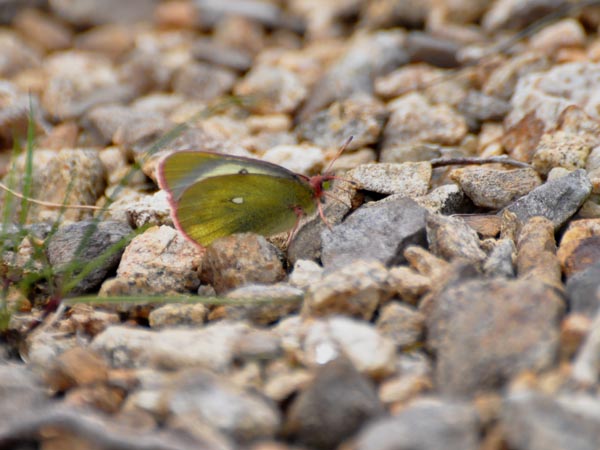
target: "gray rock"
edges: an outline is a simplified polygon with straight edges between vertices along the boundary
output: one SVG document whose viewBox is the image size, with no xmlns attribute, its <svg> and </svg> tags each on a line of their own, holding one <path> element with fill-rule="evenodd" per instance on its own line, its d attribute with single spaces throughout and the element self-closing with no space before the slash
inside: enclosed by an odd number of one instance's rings
<svg viewBox="0 0 600 450">
<path fill-rule="evenodd" d="M 366 164 L 358 166 L 347 173 L 348 177 L 357 182 L 362 190 L 383 194 L 399 194 L 405 197 L 415 197 L 425 195 L 427 192 L 431 181 L 432 169 L 431 165 L 427 162 L 407 162 L 402 164 L 392 163 L 384 163 Z"/>
<path fill-rule="evenodd" d="M 381 262 L 374 260 L 355 260 L 348 263 L 336 270 L 331 271 L 308 288 L 302 310 L 303 317 L 315 317 L 332 315 L 336 314 L 352 316 L 370 320 L 379 304 L 390 296 L 388 281 L 388 272 L 386 268 Z"/>
<path fill-rule="evenodd" d="M 586 31 L 583 22 L 577 18 L 563 17 L 555 23 L 549 24 L 536 32 L 530 39 L 529 44 L 532 50 L 539 51 L 549 56 L 555 55 L 561 50 L 565 49 L 573 50 L 578 48 L 583 49 L 586 44 Z"/>
<path fill-rule="evenodd" d="M 419 31 L 411 31 L 407 37 L 406 48 L 410 56 L 411 62 L 424 62 L 432 65 L 438 67 L 450 68 L 459 66 L 457 59 L 457 54 L 460 49 L 460 44 L 443 36 L 438 37 L 433 34 Z"/>
<path fill-rule="evenodd" d="M 600 314 L 596 314 L 595 318 L 587 323 L 588 332 L 582 345 L 579 350 L 572 366 L 571 378 L 578 387 L 588 388 L 597 385 L 600 374 Z"/>
<path fill-rule="evenodd" d="M 289 246 L 287 252 L 288 260 L 293 264 L 302 259 L 316 261 L 321 258 L 322 248 L 322 232 L 328 228 L 319 215 L 316 215 L 305 223 L 300 225 L 300 228 Z M 330 192 L 336 199 L 330 198 L 326 198 L 323 207 L 325 217 L 330 225 L 334 226 L 342 220 L 350 211 L 353 200 L 356 196 L 356 187 L 348 183 L 341 180 L 337 180 L 334 184 L 333 188 Z"/>
<path fill-rule="evenodd" d="M 496 68 L 485 82 L 482 89 L 484 93 L 504 100 L 510 100 L 519 79 L 529 73 L 547 70 L 550 65 L 550 61 L 547 57 L 536 52 L 528 52 L 516 56 Z"/>
<path fill-rule="evenodd" d="M 174 76 L 173 83 L 173 88 L 174 92 L 186 97 L 196 99 L 202 101 L 209 101 L 230 91 L 236 80 L 236 74 L 230 70 L 203 63 L 192 62 L 184 65 L 180 69 Z"/>
<path fill-rule="evenodd" d="M 386 73 L 407 62 L 409 57 L 403 46 L 405 37 L 404 33 L 397 29 L 393 31 L 381 31 L 366 35 L 360 35 L 351 42 L 348 49 L 325 73 L 314 87 L 299 115 L 304 118 L 326 107 L 335 100 L 342 100 L 356 94 L 365 93 L 369 94 L 373 92 L 373 83 L 375 77 Z"/>
<path fill-rule="evenodd" d="M 337 268 L 347 264 L 351 261 L 359 259 L 374 259 L 389 265 L 396 265 L 404 261 L 403 252 L 405 248 L 411 245 L 425 245 L 425 220 L 426 210 L 407 198 L 387 200 L 365 205 L 354 212 L 342 223 L 333 227 L 332 231 L 326 230 L 322 233 L 323 246 L 321 258 L 324 266 L 328 269 Z"/>
<path fill-rule="evenodd" d="M 464 259 L 476 265 L 480 264 L 484 260 L 486 256 L 485 252 L 481 249 L 479 239 L 476 232 L 463 221 L 460 218 L 448 217 L 437 214 L 428 214 L 426 221 L 427 238 L 429 245 L 430 251 L 434 254 L 449 261 L 456 258 Z"/>
<path fill-rule="evenodd" d="M 0 423 L 7 423 L 8 420 L 13 418 L 23 411 L 34 409 L 49 401 L 46 391 L 46 387 L 42 384 L 42 380 L 31 370 L 24 365 L 0 363 Z"/>
<path fill-rule="evenodd" d="M 453 181 L 457 182 L 466 195 L 472 200 L 475 205 L 487 208 L 498 209 L 505 207 L 515 200 L 527 194 L 535 188 L 542 184 L 540 177 L 533 169 L 498 170 L 476 167 L 453 170 L 450 175 Z"/>
<path fill-rule="evenodd" d="M 307 95 L 307 89 L 302 80 L 297 74 L 287 68 L 265 64 L 261 64 L 252 68 L 239 83 L 235 86 L 234 91 L 235 95 L 252 97 L 253 99 L 249 106 L 252 111 L 261 114 L 288 113 L 293 113 L 299 105 L 303 102 Z"/>
<path fill-rule="evenodd" d="M 166 119 L 161 115 L 155 112 L 136 110 L 122 105 L 112 104 L 98 106 L 90 110 L 85 114 L 84 123 L 86 127 L 100 143 L 105 144 L 112 142 L 113 137 L 118 129 L 126 122 L 157 121 L 166 122 Z"/>
<path fill-rule="evenodd" d="M 417 203 L 428 210 L 432 213 L 447 215 L 457 214 L 465 210 L 465 206 L 469 202 L 461 188 L 455 184 L 446 184 L 434 189 L 428 194 L 421 197 L 413 198 Z"/>
<path fill-rule="evenodd" d="M 38 200 L 59 204 L 74 205 L 95 205 L 100 197 L 104 192 L 106 173 L 97 149 L 88 148 L 68 148 L 58 151 L 40 148 L 36 148 L 33 160 L 32 184 L 30 196 Z M 69 208 L 62 212 L 59 208 L 47 208 L 30 202 L 27 217 L 29 223 L 46 221 L 51 222 L 59 220 L 79 221 L 91 217 L 91 212 L 82 208 Z M 18 157 L 15 165 L 16 173 L 25 173 L 26 153 L 21 153 Z M 10 212 L 15 223 L 19 221 L 16 215 L 21 209 L 14 206 Z M 22 184 L 23 176 L 20 182 L 14 187 L 18 192 L 23 190 Z M 1 206 L 5 201 L 0 201 Z"/>
<path fill-rule="evenodd" d="M 252 57 L 246 49 L 236 48 L 220 43 L 216 40 L 211 38 L 200 38 L 195 40 L 191 51 L 193 56 L 198 60 L 244 72 L 251 68 L 252 64 Z"/>
<path fill-rule="evenodd" d="M 310 287 L 314 283 L 319 281 L 322 277 L 324 269 L 320 265 L 313 261 L 309 260 L 298 260 L 294 265 L 293 270 L 289 276 L 289 283 L 293 286 L 304 290 Z"/>
<path fill-rule="evenodd" d="M 47 2 L 46 0 L 5 0 L 3 4 L 3 8 L 0 12 L 0 22 L 3 25 L 7 25 L 11 23 L 15 15 L 19 12 L 24 9 L 35 8 L 43 8 Z"/>
<path fill-rule="evenodd" d="M 112 221 L 96 222 L 88 220 L 60 227 L 55 234 L 49 238 L 46 252 L 50 265 L 59 273 L 63 273 L 59 277 L 59 283 L 69 283 L 72 277 L 77 275 L 86 265 L 96 260 L 101 263 L 94 263 L 93 270 L 74 286 L 69 292 L 73 294 L 79 294 L 91 291 L 99 287 L 110 272 L 116 269 L 123 253 L 123 248 L 108 250 L 111 246 L 127 236 L 133 231 L 126 223 Z M 108 257 L 101 259 L 99 258 L 106 253 Z"/>
<path fill-rule="evenodd" d="M 361 96 L 334 103 L 326 110 L 320 111 L 314 114 L 300 124 L 297 129 L 300 137 L 324 148 L 336 148 L 343 144 L 352 135 L 353 139 L 348 145 L 347 150 L 355 150 L 365 146 L 374 144 L 377 142 L 387 116 L 387 112 L 382 103 L 369 96 Z"/>
<path fill-rule="evenodd" d="M 397 2 L 393 0 L 386 0 L 373 3 L 364 4 L 364 10 L 362 18 L 368 29 L 396 26 L 402 24 L 411 28 L 421 26 L 426 20 L 429 10 L 430 5 L 419 0 L 406 0 L 402 2 Z"/>
<path fill-rule="evenodd" d="M 395 342 L 399 349 L 408 348 L 420 342 L 424 333 L 424 325 L 425 317 L 413 307 L 397 302 L 390 302 L 382 307 L 376 323 L 377 329 L 385 336 L 390 338 Z"/>
<path fill-rule="evenodd" d="M 527 391 L 511 393 L 506 399 L 501 411 L 501 421 L 507 443 L 513 450 L 590 450 L 597 449 L 600 441 L 600 404 L 597 397 L 584 394 L 578 395 L 563 395 L 557 399 L 533 392 Z"/>
<path fill-rule="evenodd" d="M 478 91 L 470 90 L 465 98 L 458 104 L 457 108 L 465 117 L 470 129 L 478 129 L 481 122 L 490 121 L 501 121 L 504 116 L 510 111 L 510 105 L 507 101 L 487 95 Z"/>
<path fill-rule="evenodd" d="M 101 289 L 101 295 L 126 295 L 189 292 L 196 290 L 200 284 L 198 270 L 202 263 L 202 253 L 196 245 L 185 238 L 174 229 L 168 226 L 150 228 L 133 239 L 124 252 L 115 278 L 105 281 Z"/>
<path fill-rule="evenodd" d="M 401 142 L 385 148 L 381 150 L 379 161 L 385 163 L 396 163 L 411 162 L 428 161 L 441 156 L 441 147 L 436 144 L 431 144 L 424 142 L 416 141 Z"/>
<path fill-rule="evenodd" d="M 150 327 L 155 329 L 176 326 L 202 325 L 205 321 L 208 313 L 208 307 L 201 303 L 193 304 L 181 304 L 168 304 L 157 308 L 150 312 L 148 319 Z"/>
<path fill-rule="evenodd" d="M 262 156 L 262 160 L 276 164 L 286 168 L 291 171 L 300 174 L 308 174 L 318 172 L 325 167 L 325 157 L 323 149 L 319 147 L 311 145 L 303 144 L 298 145 L 294 144 L 269 146 Z"/>
<path fill-rule="evenodd" d="M 410 93 L 395 100 L 388 105 L 392 112 L 384 130 L 382 150 L 417 142 L 424 142 L 445 145 L 457 145 L 466 135 L 468 130 L 464 117 L 458 113 L 446 104 L 432 104 L 422 94 Z"/>
<path fill-rule="evenodd" d="M 546 71 L 532 73 L 520 78 L 511 99 L 512 109 L 505 119 L 505 126 L 509 127 L 515 124 L 530 112 L 534 112 L 536 117 L 544 122 L 545 130 L 549 130 L 556 126 L 563 111 L 570 105 L 575 105 L 579 106 L 592 117 L 597 119 L 600 115 L 598 111 L 598 98 L 594 95 L 600 84 L 600 77 L 598 76 L 599 64 L 589 61 L 583 61 L 557 65 Z M 556 91 L 556 86 L 561 86 L 560 90 Z"/>
<path fill-rule="evenodd" d="M 277 431 L 281 420 L 279 410 L 269 400 L 254 393 L 248 392 L 230 383 L 211 372 L 205 370 L 191 369 L 180 373 L 173 381 L 170 388 L 162 393 L 167 410 L 171 416 L 170 420 L 178 424 L 180 428 L 191 430 L 196 427 L 200 428 L 208 426 L 241 442 L 246 442 L 263 438 L 273 437 Z"/>
<path fill-rule="evenodd" d="M 574 313 L 580 313 L 590 318 L 594 318 L 600 306 L 600 263 L 596 263 L 570 276 L 566 284 L 566 289 L 570 310 Z"/>
<path fill-rule="evenodd" d="M 472 395 L 476 392 L 499 388 L 513 376 L 525 369 L 540 370 L 550 367 L 554 362 L 558 351 L 559 333 L 558 323 L 564 311 L 563 300 L 552 288 L 531 280 L 506 280 L 502 279 L 458 281 L 420 307 L 425 314 L 428 332 L 428 345 L 437 352 L 436 378 L 440 392 L 457 395 Z"/>
<path fill-rule="evenodd" d="M 301 342 L 301 349 L 297 356 L 305 365 L 312 367 L 324 364 L 342 355 L 348 358 L 358 371 L 372 378 L 381 379 L 392 374 L 396 368 L 396 347 L 392 339 L 385 337 L 372 323 L 339 316 L 335 316 L 330 318 L 313 321 L 306 321 L 300 329 L 291 332 L 302 333 L 302 337 L 296 334 L 296 338 Z M 282 338 L 289 339 L 289 335 Z M 282 326 L 281 332 L 285 332 Z"/>
<path fill-rule="evenodd" d="M 171 206 L 169 203 L 166 191 L 161 190 L 152 195 L 141 196 L 137 198 L 131 199 L 127 198 L 118 203 L 116 202 L 111 205 L 108 212 L 117 216 L 121 213 L 127 218 L 128 223 L 132 224 L 136 229 L 151 225 L 172 225 Z"/>
<path fill-rule="evenodd" d="M 519 221 L 523 223 L 533 216 L 542 216 L 551 220 L 556 230 L 560 228 L 579 208 L 591 193 L 592 186 L 584 170 L 580 169 L 560 178 L 547 182 L 505 208 L 516 215 Z"/>
<path fill-rule="evenodd" d="M 451 450 L 474 450 L 479 448 L 478 443 L 479 426 L 475 409 L 464 403 L 436 400 L 422 400 L 416 401 L 396 415 L 392 417 L 380 419 L 366 427 L 357 438 L 355 450 L 436 450 L 440 449 Z"/>
<path fill-rule="evenodd" d="M 73 49 L 54 53 L 43 62 L 49 73 L 49 80 L 41 97 L 42 105 L 55 120 L 75 119 L 84 114 L 93 107 L 103 104 L 126 102 L 131 101 L 137 93 L 133 84 L 120 83 L 113 65 L 107 60 L 91 53 L 79 52 Z"/>
<path fill-rule="evenodd" d="M 249 233 L 243 233 L 217 239 L 207 248 L 202 266 L 202 273 L 201 277 L 203 281 L 213 286 L 216 292 L 220 294 L 248 284 L 270 284 L 284 279 L 286 275 L 283 265 L 283 257 L 279 249 L 270 243 L 262 236 Z"/>
<path fill-rule="evenodd" d="M 515 276 L 515 266 L 514 262 L 517 250 L 513 240 L 509 239 L 499 239 L 490 253 L 484 263 L 483 268 L 485 274 L 492 277 L 502 277 L 511 278 Z"/>
<path fill-rule="evenodd" d="M 147 367 L 178 369 L 189 367 L 203 367 L 218 372 L 226 371 L 232 363 L 234 358 L 234 350 L 238 344 L 238 340 L 248 329 L 247 325 L 222 322 L 213 324 L 200 329 L 169 329 L 154 331 L 117 326 L 110 327 L 96 336 L 92 342 L 91 347 L 108 358 L 113 367 Z"/>
<path fill-rule="evenodd" d="M 390 268 L 387 282 L 389 286 L 390 293 L 398 297 L 404 302 L 414 305 L 418 304 L 420 298 L 432 289 L 432 281 L 430 277 L 426 276 L 407 266 L 396 266 Z"/>
<path fill-rule="evenodd" d="M 300 443 L 316 449 L 331 449 L 357 432 L 364 423 L 384 413 L 383 407 L 371 382 L 357 371 L 349 360 L 343 357 L 339 357 L 317 369 L 314 380 L 298 396 L 291 405 L 285 429 L 286 433 L 295 440 Z"/>
<path fill-rule="evenodd" d="M 40 55 L 24 42 L 22 38 L 18 37 L 15 33 L 4 31 L 0 36 L 0 50 L 4 56 L 3 60 L 0 64 L 0 76 L 9 78 L 23 70 L 34 67 L 40 63 Z M 15 86 L 3 79 L 2 91 L 4 95 L 11 93 L 13 98 L 8 101 L 7 107 L 12 103 L 15 105 L 15 99 L 25 111 L 26 105 L 21 102 L 22 98 L 19 98 L 21 93 Z M 3 11 L 7 6 L 3 4 Z M 26 127 L 26 122 L 22 123 Z"/>
<path fill-rule="evenodd" d="M 229 320 L 244 320 L 257 325 L 268 325 L 299 310 L 304 296 L 303 290 L 281 283 L 273 285 L 247 285 L 228 292 L 226 298 L 230 300 L 227 304 L 221 307 L 217 314 L 211 314 L 211 318 L 215 316 Z"/>
<path fill-rule="evenodd" d="M 265 361 L 274 360 L 282 356 L 282 352 L 281 337 L 271 330 L 257 329 L 249 329 L 238 342 L 235 351 L 236 362 L 242 361 L 243 362 L 261 360 Z"/>
<path fill-rule="evenodd" d="M 547 176 L 552 169 L 558 167 L 571 171 L 585 167 L 588 156 L 595 143 L 595 139 L 591 138 L 580 132 L 577 134 L 571 132 L 559 131 L 556 131 L 542 135 L 532 159 L 532 166 L 541 174 Z"/>
<path fill-rule="evenodd" d="M 487 11 L 482 20 L 482 24 L 485 30 L 492 31 L 508 27 L 515 29 L 520 29 L 525 27 L 529 24 L 548 15 L 562 7 L 566 4 L 565 0 L 530 0 L 519 2 L 514 2 L 510 0 L 502 0 L 497 2 Z"/>
<path fill-rule="evenodd" d="M 121 23 L 129 23 L 152 19 L 155 8 L 158 3 L 158 0 L 134 0 L 124 3 L 118 0 L 111 0 L 100 5 L 93 0 L 53 0 L 49 1 L 52 12 L 62 19 L 75 25 L 85 26 L 116 22 Z"/>
</svg>

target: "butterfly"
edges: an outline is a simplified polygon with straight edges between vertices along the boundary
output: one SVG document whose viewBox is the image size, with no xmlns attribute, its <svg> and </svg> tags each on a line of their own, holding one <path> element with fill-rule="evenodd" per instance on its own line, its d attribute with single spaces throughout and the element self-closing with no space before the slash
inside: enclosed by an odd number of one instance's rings
<svg viewBox="0 0 600 450">
<path fill-rule="evenodd" d="M 205 247 L 215 239 L 237 233 L 252 232 L 268 236 L 292 229 L 288 237 L 288 244 L 298 227 L 301 218 L 317 211 L 327 225 L 321 203 L 328 183 L 337 177 L 330 172 L 331 163 L 324 174 L 308 177 L 271 163 L 251 158 L 201 151 L 180 151 L 167 156 L 158 164 L 158 185 L 167 192 L 174 224 L 187 238 Z M 339 149 L 338 156 L 342 153 L 351 138 Z"/>
</svg>

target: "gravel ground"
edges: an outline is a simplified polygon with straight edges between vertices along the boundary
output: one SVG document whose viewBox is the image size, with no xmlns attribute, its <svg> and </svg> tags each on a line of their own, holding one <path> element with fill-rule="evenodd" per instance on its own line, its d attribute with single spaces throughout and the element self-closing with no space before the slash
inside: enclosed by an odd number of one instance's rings
<svg viewBox="0 0 600 450">
<path fill-rule="evenodd" d="M 416 450 L 591 450 L 600 448 L 600 123 L 600 1 L 577 8 L 562 0 L 232 0 L 219 2 L 206 0 L 0 0 L 0 177 L 18 193 L 26 189 L 27 154 L 14 155 L 31 123 L 35 136 L 29 198 L 76 207 L 63 209 L 17 200 L 3 190 L 0 271 L 6 325 L 0 340 L 0 449 Z M 187 239 L 174 225 L 168 194 L 158 188 L 157 166 L 164 157 L 181 150 L 201 150 L 259 159 L 307 176 L 323 173 L 331 162 L 338 176 L 322 205 L 327 224 L 317 215 L 303 218 L 296 233 L 265 236 L 247 233 L 222 237 L 205 248 Z M 68 300 L 83 295 L 93 296 L 93 304 Z M 351 135 L 353 139 L 338 158 L 338 150 Z M 278 198 L 266 189 L 264 199 Z"/>
</svg>

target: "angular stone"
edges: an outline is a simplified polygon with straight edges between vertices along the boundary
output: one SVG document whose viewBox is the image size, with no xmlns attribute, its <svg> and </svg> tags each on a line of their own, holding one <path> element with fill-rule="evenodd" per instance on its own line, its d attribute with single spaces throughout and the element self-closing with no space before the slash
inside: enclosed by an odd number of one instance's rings
<svg viewBox="0 0 600 450">
<path fill-rule="evenodd" d="M 584 394 L 562 395 L 556 399 L 533 392 L 524 391 L 511 394 L 507 397 L 502 409 L 501 420 L 508 445 L 515 449 L 544 450 L 591 450 L 596 449 L 600 440 L 600 404 L 597 398 Z"/>
<path fill-rule="evenodd" d="M 578 272 L 569 277 L 566 284 L 566 290 L 570 308 L 572 312 L 582 314 L 591 319 L 595 316 L 600 306 L 600 261 Z"/>
<path fill-rule="evenodd" d="M 459 218 L 448 217 L 437 214 L 429 214 L 426 221 L 427 235 L 430 251 L 437 256 L 450 261 L 456 258 L 467 260 L 474 264 L 480 264 L 486 257 L 485 252 L 481 249 L 479 239 L 475 231 Z"/>
<path fill-rule="evenodd" d="M 174 370 L 189 367 L 204 367 L 217 372 L 226 371 L 233 362 L 235 349 L 238 341 L 248 328 L 245 324 L 215 323 L 200 329 L 169 329 L 154 331 L 118 326 L 110 327 L 95 337 L 90 346 L 109 359 L 113 367 L 142 367 L 169 368 Z"/>
<path fill-rule="evenodd" d="M 280 251 L 263 237 L 254 234 L 244 233 L 221 238 L 213 242 L 206 250 L 206 254 L 202 269 L 202 280 L 213 286 L 218 294 L 249 284 L 270 284 L 284 279 L 286 275 L 284 270 Z"/>
<path fill-rule="evenodd" d="M 532 165 L 541 175 L 547 175 L 554 167 L 560 167 L 570 171 L 583 168 L 585 167 L 588 156 L 592 149 L 592 142 L 586 136 L 562 131 L 556 131 L 542 135 L 533 155 L 532 161 Z"/>
<path fill-rule="evenodd" d="M 149 294 L 187 292 L 197 289 L 200 283 L 198 272 L 204 255 L 197 245 L 193 244 L 172 228 L 167 226 L 150 228 L 140 235 L 133 239 L 126 249 L 119 265 L 116 278 L 105 281 L 100 292 L 104 295 L 128 295 L 144 293 Z"/>
<path fill-rule="evenodd" d="M 410 142 L 425 142 L 446 145 L 454 145 L 459 143 L 465 136 L 467 132 L 467 125 L 464 118 L 453 110 L 447 105 L 431 105 L 421 94 L 409 94 L 396 100 L 388 106 L 392 109 L 392 113 L 385 127 L 384 134 L 383 149 Z M 435 127 L 429 126 L 433 123 L 437 124 Z"/>
<path fill-rule="evenodd" d="M 228 292 L 226 298 L 230 300 L 227 304 L 216 308 L 210 313 L 209 319 L 243 320 L 258 325 L 269 325 L 299 310 L 302 304 L 304 294 L 302 290 L 283 283 L 271 285 L 247 285 Z"/>
<path fill-rule="evenodd" d="M 435 450 L 439 449 L 452 450 L 474 450 L 479 448 L 478 442 L 479 426 L 476 412 L 474 408 L 467 404 L 454 401 L 432 399 L 416 400 L 397 415 L 380 419 L 372 423 L 362 430 L 356 441 L 356 450 L 401 450 L 410 449 Z"/>
<path fill-rule="evenodd" d="M 201 303 L 195 304 L 169 304 L 158 307 L 149 313 L 148 320 L 150 327 L 156 329 L 177 326 L 197 326 L 203 324 L 206 320 L 208 309 L 205 305 Z"/>
<path fill-rule="evenodd" d="M 381 379 L 393 373 L 395 369 L 396 357 L 396 346 L 392 340 L 384 336 L 371 324 L 367 322 L 340 316 L 329 318 L 307 323 L 303 328 L 304 339 L 301 344 L 302 352 L 297 356 L 309 367 L 325 364 L 341 355 L 347 357 L 358 371 L 372 378 Z"/>
<path fill-rule="evenodd" d="M 326 316 L 335 314 L 352 316 L 370 320 L 379 304 L 390 296 L 387 282 L 388 272 L 384 265 L 377 261 L 371 260 L 355 260 L 336 270 L 329 272 L 320 280 L 308 288 L 304 302 L 302 312 L 303 316 L 308 317 Z"/>
<path fill-rule="evenodd" d="M 426 162 L 419 162 L 415 163 L 404 163 L 400 164 L 388 163 L 382 163 L 362 165 L 355 168 L 348 172 L 346 176 L 352 180 L 356 181 L 362 190 L 383 194 L 399 194 L 405 197 L 412 197 L 421 196 L 427 193 L 431 179 L 432 169 L 430 164 Z"/>
<path fill-rule="evenodd" d="M 279 428 L 281 419 L 279 411 L 274 404 L 263 397 L 234 385 L 213 373 L 206 370 L 191 369 L 179 373 L 168 388 L 161 393 L 165 405 L 171 417 L 171 422 L 179 424 L 180 428 L 191 430 L 195 427 L 201 428 L 207 426 L 216 430 L 241 442 L 246 442 L 263 438 L 273 437 Z"/>
<path fill-rule="evenodd" d="M 454 395 L 471 396 L 477 392 L 499 388 L 522 370 L 542 370 L 550 367 L 554 362 L 558 352 L 559 334 L 558 324 L 565 308 L 561 298 L 552 288 L 533 280 L 517 281 L 500 279 L 482 280 L 475 279 L 461 282 L 446 288 L 429 303 L 421 308 L 425 313 L 428 332 L 428 345 L 437 352 L 436 381 L 441 392 Z"/>
<path fill-rule="evenodd" d="M 342 223 L 333 227 L 332 231 L 326 230 L 322 233 L 323 245 L 321 258 L 324 266 L 328 269 L 341 267 L 354 260 L 361 259 L 374 259 L 389 265 L 395 265 L 401 263 L 404 259 L 402 254 L 404 249 L 410 245 L 424 244 L 425 235 L 424 231 L 426 210 L 407 198 L 387 200 L 365 205 L 354 212 Z"/>
<path fill-rule="evenodd" d="M 532 169 L 498 170 L 483 168 L 466 168 L 452 171 L 450 177 L 456 182 L 475 205 L 495 209 L 503 208 L 542 184 L 541 180 L 538 174 Z"/>
<path fill-rule="evenodd" d="M 425 330 L 424 325 L 425 318 L 423 314 L 411 307 L 397 302 L 390 302 L 382 307 L 377 320 L 376 325 L 379 330 L 383 335 L 392 339 L 396 344 L 399 349 L 410 348 L 420 342 Z"/>
<path fill-rule="evenodd" d="M 46 252 L 48 260 L 58 274 L 63 273 L 59 278 L 63 284 L 71 282 L 73 277 L 84 267 L 89 263 L 94 269 L 69 290 L 71 294 L 79 294 L 92 291 L 100 286 L 110 272 L 114 271 L 117 267 L 123 254 L 123 247 L 113 250 L 109 250 L 112 246 L 132 233 L 131 228 L 125 223 L 110 221 L 96 222 L 89 220 L 61 226 L 49 239 Z M 102 261 L 99 264 L 93 261 Z"/>
<path fill-rule="evenodd" d="M 290 407 L 285 432 L 299 442 L 312 448 L 327 450 L 334 448 L 341 442 L 356 433 L 364 423 L 384 413 L 383 407 L 379 400 L 371 382 L 357 371 L 349 360 L 342 356 L 316 369 L 315 379 L 302 390 Z"/>
<path fill-rule="evenodd" d="M 545 217 L 552 221 L 555 229 L 560 228 L 579 208 L 591 193 L 591 184 L 584 170 L 579 169 L 561 178 L 547 182 L 505 208 L 509 211 L 516 214 L 518 219 L 523 223 L 532 217 L 539 216 Z"/>
<path fill-rule="evenodd" d="M 560 292 L 563 287 L 561 277 L 560 263 L 556 255 L 556 245 L 554 237 L 554 228 L 552 224 L 547 218 L 537 216 L 529 219 L 523 226 L 519 234 L 517 242 L 517 258 L 516 262 L 518 277 L 525 278 L 543 282 L 550 286 L 554 286 Z"/>
<path fill-rule="evenodd" d="M 348 145 L 347 150 L 356 150 L 368 145 L 372 145 L 377 142 L 387 116 L 386 108 L 380 102 L 368 96 L 351 97 L 345 101 L 333 103 L 327 110 L 317 112 L 301 123 L 297 128 L 300 137 L 311 142 L 320 147 L 327 148 L 335 148 L 341 146 L 351 135 L 353 139 Z"/>
<path fill-rule="evenodd" d="M 576 273 L 587 268 L 588 266 L 593 265 L 600 261 L 600 219 L 585 219 L 571 222 L 562 237 L 557 254 L 561 264 L 564 274 L 569 278 Z"/>
</svg>

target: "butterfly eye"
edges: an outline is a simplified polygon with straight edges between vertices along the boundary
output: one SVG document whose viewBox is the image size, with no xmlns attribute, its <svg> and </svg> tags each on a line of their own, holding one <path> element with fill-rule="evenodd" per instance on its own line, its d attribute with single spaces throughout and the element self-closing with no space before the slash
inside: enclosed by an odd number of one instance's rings
<svg viewBox="0 0 600 450">
<path fill-rule="evenodd" d="M 330 180 L 326 180 L 328 181 L 324 181 L 322 184 L 323 189 L 326 190 L 330 189 L 332 184 Z"/>
<path fill-rule="evenodd" d="M 249 173 L 247 169 L 243 168 L 239 170 L 238 173 L 239 174 L 247 174 Z"/>
</svg>

